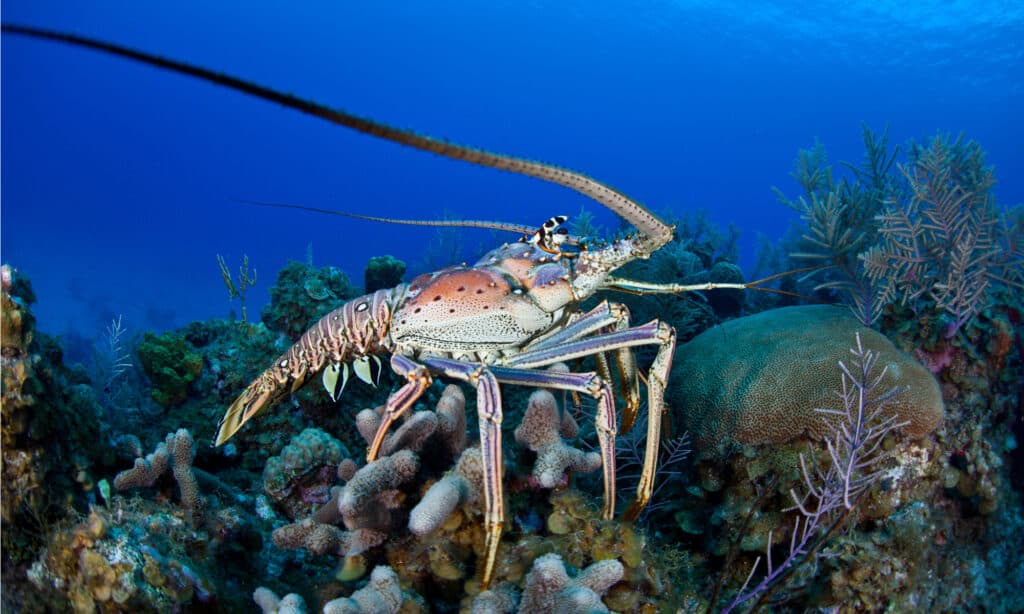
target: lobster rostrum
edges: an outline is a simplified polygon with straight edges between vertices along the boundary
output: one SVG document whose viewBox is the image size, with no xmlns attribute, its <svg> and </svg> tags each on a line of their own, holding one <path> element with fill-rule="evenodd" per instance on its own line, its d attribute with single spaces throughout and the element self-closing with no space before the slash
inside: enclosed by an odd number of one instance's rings
<svg viewBox="0 0 1024 614">
<path fill-rule="evenodd" d="M 572 241 L 560 226 L 566 218 L 557 216 L 519 241 L 497 247 L 471 266 L 461 265 L 420 276 L 409 283 L 353 299 L 326 315 L 245 389 L 226 411 L 214 444 L 223 444 L 259 411 L 284 399 L 318 373 L 332 398 L 337 399 L 352 369 L 360 379 L 370 381 L 381 356 L 390 356 L 391 369 L 406 381 L 387 399 L 384 416 L 367 453 L 367 462 L 374 461 L 391 424 L 410 408 L 438 376 L 465 382 L 476 388 L 483 470 L 486 541 L 481 581 L 485 588 L 491 581 L 503 523 L 501 383 L 546 388 L 588 395 L 596 401 L 595 427 L 603 463 L 604 518 L 612 518 L 615 510 L 615 439 L 618 429 L 609 355 L 613 357 L 623 384 L 622 430 L 630 429 L 640 408 L 639 377 L 631 348 L 655 345 L 656 354 L 646 376 L 648 411 L 645 457 L 636 496 L 623 517 L 634 520 L 652 495 L 659 443 L 664 394 L 676 342 L 674 328 L 659 319 L 634 327 L 624 305 L 603 301 L 585 313 L 579 305 L 603 289 L 643 294 L 671 293 L 718 288 L 754 288 L 765 280 L 743 284 L 657 284 L 612 277 L 612 272 L 628 262 L 646 258 L 673 239 L 673 227 L 624 194 L 585 175 L 554 166 L 457 145 L 396 128 L 205 69 L 88 38 L 6 24 L 3 31 L 84 46 L 198 78 L 283 105 L 363 133 L 447 157 L 528 176 L 568 187 L 611 209 L 635 227 L 635 233 L 594 248 L 571 248 Z M 596 357 L 596 371 L 582 373 L 551 372 L 546 366 L 588 356 Z M 505 228 L 509 225 L 478 223 L 484 226 Z"/>
</svg>

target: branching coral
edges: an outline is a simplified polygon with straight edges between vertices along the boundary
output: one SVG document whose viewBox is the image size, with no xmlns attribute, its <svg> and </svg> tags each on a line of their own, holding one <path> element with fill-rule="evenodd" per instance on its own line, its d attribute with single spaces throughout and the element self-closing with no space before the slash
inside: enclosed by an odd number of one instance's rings
<svg viewBox="0 0 1024 614">
<path fill-rule="evenodd" d="M 568 470 L 584 472 L 596 471 L 601 465 L 601 455 L 595 452 L 584 452 L 568 445 L 562 439 L 560 433 L 564 421 L 571 421 L 570 430 L 575 430 L 575 421 L 567 414 L 563 415 L 553 395 L 548 390 L 537 390 L 531 394 L 528 407 L 520 425 L 515 432 L 516 441 L 536 453 L 537 457 L 532 475 L 543 488 L 553 488 L 558 484 Z"/>
<path fill-rule="evenodd" d="M 900 302 L 918 311 L 923 298 L 930 299 L 953 319 L 945 336 L 950 337 L 987 304 L 989 281 L 1014 276 L 1008 269 L 1019 267 L 1002 248 L 999 235 L 1004 223 L 989 191 L 995 182 L 991 167 L 985 166 L 984 152 L 978 144 L 960 137 L 952 143 L 947 136 L 937 136 L 927 147 L 913 146 L 908 166 L 901 168 L 911 192 L 910 200 L 900 207 L 890 207 L 879 217 L 881 242 L 861 255 L 867 277 L 881 289 L 879 298 L 882 303 Z"/>
<path fill-rule="evenodd" d="M 459 459 L 453 471 L 431 486 L 409 515 L 409 530 L 417 535 L 425 535 L 438 529 L 451 515 L 459 507 L 470 504 L 478 500 L 482 492 L 482 461 L 479 448 L 475 447 L 466 450 Z"/>
<path fill-rule="evenodd" d="M 144 458 L 137 458 L 133 468 L 118 473 L 113 482 L 116 489 L 121 490 L 133 488 L 153 486 L 157 479 L 167 471 L 169 464 L 179 487 L 182 507 L 188 511 L 195 517 L 201 515 L 203 501 L 192 466 L 194 455 L 194 444 L 191 434 L 185 429 L 180 429 L 175 433 L 168 434 L 164 442 L 158 445 L 155 451 Z"/>
<path fill-rule="evenodd" d="M 401 590 L 397 574 L 388 566 L 378 566 L 373 570 L 369 583 L 364 587 L 356 591 L 349 597 L 343 597 L 325 603 L 323 614 L 396 614 L 402 606 L 403 601 L 412 598 Z"/>
<path fill-rule="evenodd" d="M 279 597 L 272 591 L 264 587 L 258 587 L 253 594 L 253 599 L 256 604 L 261 610 L 263 614 L 306 614 L 307 611 L 305 602 L 300 595 L 293 593 L 288 594 L 283 597 Z"/>
<path fill-rule="evenodd" d="M 538 612 L 550 612 L 554 614 L 571 614 L 577 612 L 607 612 L 608 608 L 601 601 L 600 597 L 613 585 L 623 578 L 624 566 L 618 560 L 606 560 L 596 562 L 580 572 L 574 579 L 570 577 L 560 556 L 556 554 L 547 554 L 536 559 L 530 572 L 527 576 L 518 612 L 522 614 Z"/>
<path fill-rule="evenodd" d="M 445 388 L 433 412 L 427 411 L 418 411 L 407 417 L 405 421 L 385 438 L 381 447 L 381 455 L 386 456 L 402 448 L 418 452 L 432 435 L 437 433 L 446 449 L 454 456 L 462 452 L 466 444 L 466 430 L 465 395 L 457 385 L 450 385 Z M 384 411 L 384 406 L 380 406 L 373 410 L 365 409 L 356 416 L 356 428 L 367 443 L 373 441 Z"/>
<path fill-rule="evenodd" d="M 345 486 L 338 498 L 338 508 L 348 529 L 390 527 L 390 509 L 394 507 L 392 494 L 395 489 L 412 480 L 419 468 L 419 460 L 416 454 L 408 450 L 402 450 L 390 456 L 381 458 L 361 468 Z"/>
<path fill-rule="evenodd" d="M 334 525 L 317 522 L 310 517 L 300 522 L 282 526 L 274 531 L 272 538 L 276 546 L 287 549 L 304 549 L 315 555 L 332 554 L 339 556 L 354 556 L 383 543 L 387 535 L 382 532 L 369 529 L 359 529 L 352 531 L 345 531 Z"/>
</svg>

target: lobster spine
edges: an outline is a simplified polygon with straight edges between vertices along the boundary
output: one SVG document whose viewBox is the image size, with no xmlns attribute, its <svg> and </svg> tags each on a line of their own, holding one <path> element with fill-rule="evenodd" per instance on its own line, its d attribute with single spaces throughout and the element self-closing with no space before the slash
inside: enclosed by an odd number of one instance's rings
<svg viewBox="0 0 1024 614">
<path fill-rule="evenodd" d="M 214 445 L 220 445 L 225 442 L 259 411 L 277 403 L 300 388 L 309 377 L 321 371 L 329 364 L 345 363 L 361 357 L 390 353 L 394 347 L 389 334 L 392 311 L 407 293 L 407 286 L 403 284 L 391 289 L 381 290 L 353 299 L 325 315 L 241 393 L 225 414 L 220 424 Z"/>
</svg>

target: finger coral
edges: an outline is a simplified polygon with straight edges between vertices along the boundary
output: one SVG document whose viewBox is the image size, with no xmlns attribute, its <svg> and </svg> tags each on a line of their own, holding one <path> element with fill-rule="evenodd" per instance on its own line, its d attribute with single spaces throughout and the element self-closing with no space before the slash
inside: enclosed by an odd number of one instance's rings
<svg viewBox="0 0 1024 614">
<path fill-rule="evenodd" d="M 173 475 L 179 487 L 182 507 L 195 516 L 201 513 L 202 501 L 192 463 L 194 456 L 194 443 L 191 435 L 187 429 L 180 429 L 175 433 L 168 434 L 164 442 L 158 445 L 155 451 L 144 458 L 137 458 L 132 469 L 123 471 L 116 475 L 113 484 L 117 490 L 153 486 L 157 479 L 166 472 L 170 463 Z"/>
<path fill-rule="evenodd" d="M 464 452 L 453 470 L 429 489 L 410 514 L 409 528 L 414 534 L 423 535 L 433 532 L 443 524 L 458 507 L 474 502 L 479 498 L 482 491 L 483 474 L 481 454 L 479 448 L 473 447 Z"/>
<path fill-rule="evenodd" d="M 356 591 L 349 597 L 344 597 L 333 600 L 326 603 L 323 610 L 324 614 L 394 614 L 398 612 L 405 600 L 409 598 L 400 588 L 398 575 L 388 566 L 378 566 L 372 571 L 370 582 L 364 587 Z"/>
<path fill-rule="evenodd" d="M 552 553 L 537 558 L 527 578 L 518 610 L 520 614 L 540 612 L 549 612 L 553 614 L 571 614 L 577 612 L 605 612 L 610 611 L 599 598 L 613 585 L 623 578 L 624 566 L 617 560 L 605 560 L 596 562 L 580 572 L 574 579 L 570 577 L 560 556 Z"/>
<path fill-rule="evenodd" d="M 310 517 L 300 522 L 283 526 L 275 530 L 272 537 L 275 545 L 287 549 L 305 549 L 314 555 L 331 554 L 342 556 L 355 556 L 384 542 L 386 533 L 369 529 L 359 529 L 352 531 L 344 531 L 337 526 L 317 522 Z"/>
<path fill-rule="evenodd" d="M 531 394 L 528 407 L 521 423 L 514 433 L 517 442 L 535 452 L 537 456 L 532 475 L 543 488 L 553 488 L 560 482 L 566 470 L 589 472 L 596 470 L 601 466 L 601 455 L 595 452 L 584 452 L 568 445 L 563 441 L 560 434 L 565 420 L 573 420 L 568 415 L 563 416 L 553 395 L 548 390 L 537 390 Z"/>
<path fill-rule="evenodd" d="M 419 452 L 430 437 L 436 432 L 445 447 L 453 456 L 457 456 L 466 446 L 466 437 L 465 396 L 458 385 L 450 385 L 445 388 L 437 404 L 434 412 L 417 410 L 383 440 L 380 455 L 386 456 L 400 449 L 407 449 Z M 368 444 L 372 442 L 380 423 L 385 407 L 381 405 L 375 409 L 365 409 L 356 416 L 356 428 Z"/>
<path fill-rule="evenodd" d="M 258 587 L 253 594 L 253 600 L 261 610 L 263 614 L 304 614 L 307 612 L 306 605 L 301 596 L 295 593 L 286 594 L 283 598 L 279 597 L 272 591 L 264 587 Z"/>
</svg>

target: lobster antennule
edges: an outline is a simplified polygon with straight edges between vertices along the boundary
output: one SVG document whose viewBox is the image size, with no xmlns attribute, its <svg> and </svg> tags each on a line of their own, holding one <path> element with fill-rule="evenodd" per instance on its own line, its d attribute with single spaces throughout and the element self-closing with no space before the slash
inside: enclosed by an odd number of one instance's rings
<svg viewBox="0 0 1024 614">
<path fill-rule="evenodd" d="M 654 251 L 672 240 L 673 228 L 644 206 L 619 191 L 584 174 L 552 165 L 454 144 L 410 131 L 396 128 L 228 75 L 130 48 L 72 34 L 11 24 L 2 24 L 2 32 L 66 43 L 96 50 L 199 79 L 278 104 L 375 137 L 454 159 L 536 178 L 568 188 L 588 197 L 611 210 L 633 225 L 653 242 L 650 251 Z"/>
</svg>

